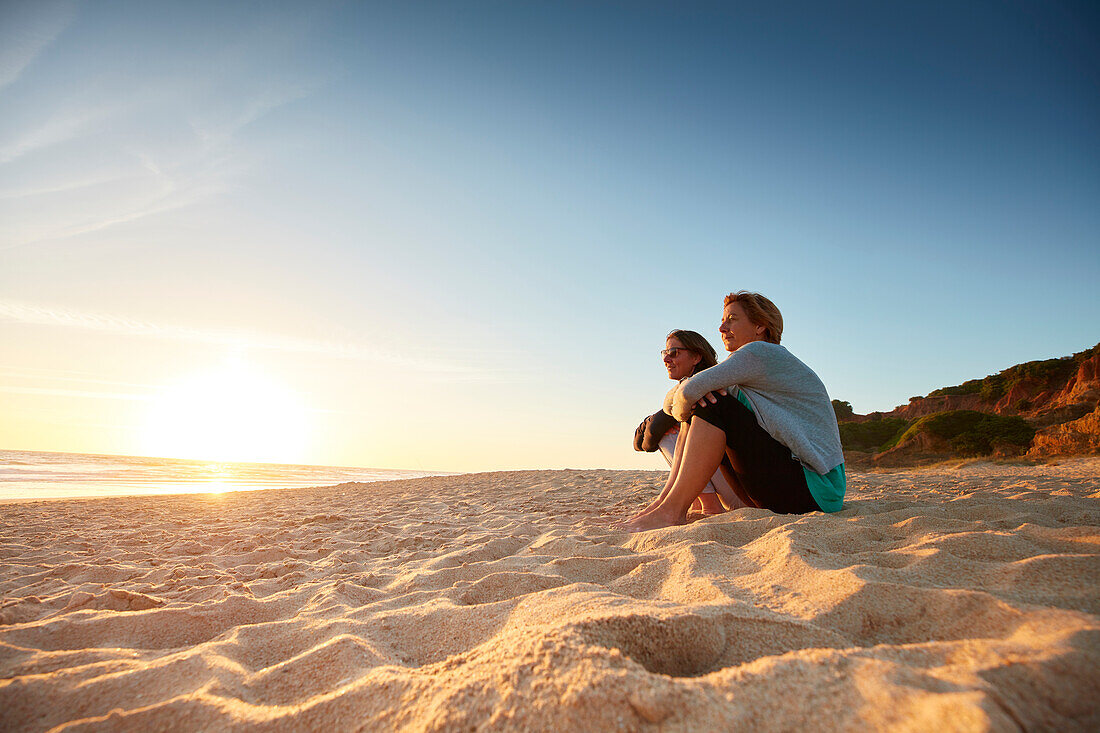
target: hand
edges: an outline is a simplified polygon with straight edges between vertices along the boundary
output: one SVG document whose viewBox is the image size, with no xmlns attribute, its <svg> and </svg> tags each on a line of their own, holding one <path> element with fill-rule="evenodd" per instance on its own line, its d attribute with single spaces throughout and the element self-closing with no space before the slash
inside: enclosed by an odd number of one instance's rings
<svg viewBox="0 0 1100 733">
<path fill-rule="evenodd" d="M 696 404 L 696 407 L 704 407 L 708 404 L 714 404 L 718 401 L 718 396 L 727 396 L 728 392 L 724 387 L 714 392 L 709 392 L 702 397 Z"/>
</svg>

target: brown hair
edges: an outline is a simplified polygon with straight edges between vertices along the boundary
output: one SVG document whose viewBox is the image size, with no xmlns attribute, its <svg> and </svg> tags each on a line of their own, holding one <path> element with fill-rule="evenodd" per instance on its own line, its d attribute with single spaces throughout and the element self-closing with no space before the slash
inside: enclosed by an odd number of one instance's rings
<svg viewBox="0 0 1100 733">
<path fill-rule="evenodd" d="M 693 374 L 717 364 L 716 352 L 709 342 L 699 333 L 688 330 L 676 329 L 669 333 L 666 338 L 676 338 L 687 349 L 699 355 L 701 359 L 695 366 L 692 373 Z"/>
<path fill-rule="evenodd" d="M 783 318 L 777 306 L 770 300 L 764 296 L 757 293 L 742 290 L 727 295 L 724 300 L 724 307 L 736 302 L 740 305 L 753 324 L 766 327 L 762 340 L 777 344 L 780 344 L 783 328 Z"/>
</svg>

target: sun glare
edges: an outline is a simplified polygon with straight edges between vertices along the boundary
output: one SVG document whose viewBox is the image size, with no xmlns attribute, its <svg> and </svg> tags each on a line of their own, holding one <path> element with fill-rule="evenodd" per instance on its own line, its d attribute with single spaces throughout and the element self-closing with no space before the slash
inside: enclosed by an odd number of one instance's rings
<svg viewBox="0 0 1100 733">
<path fill-rule="evenodd" d="M 307 433 L 307 411 L 296 393 L 237 360 L 218 371 L 193 376 L 171 387 L 152 405 L 144 438 L 144 452 L 148 455 L 192 458 L 218 461 L 303 462 Z"/>
</svg>

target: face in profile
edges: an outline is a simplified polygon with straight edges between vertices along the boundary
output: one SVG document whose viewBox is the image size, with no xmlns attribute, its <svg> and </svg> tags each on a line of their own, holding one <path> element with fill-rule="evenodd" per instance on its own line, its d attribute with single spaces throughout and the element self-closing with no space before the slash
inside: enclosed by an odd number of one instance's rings
<svg viewBox="0 0 1100 733">
<path fill-rule="evenodd" d="M 765 326 L 753 323 L 744 310 L 740 303 L 734 301 L 725 306 L 723 313 L 723 318 L 719 330 L 723 343 L 727 351 L 732 353 L 747 343 L 763 339 L 766 330 Z"/>
<path fill-rule="evenodd" d="M 702 357 L 698 354 L 685 347 L 679 339 L 670 336 L 666 342 L 666 348 L 663 354 L 663 360 L 670 379 L 679 380 L 691 375 L 696 365 L 700 362 Z"/>
</svg>

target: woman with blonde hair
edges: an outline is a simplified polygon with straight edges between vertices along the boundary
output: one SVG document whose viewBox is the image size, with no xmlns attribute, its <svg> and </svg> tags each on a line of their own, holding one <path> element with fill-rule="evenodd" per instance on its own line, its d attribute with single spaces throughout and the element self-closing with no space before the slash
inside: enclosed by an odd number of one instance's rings
<svg viewBox="0 0 1100 733">
<path fill-rule="evenodd" d="M 719 333 L 729 355 L 725 360 L 678 383 L 665 398 L 665 411 L 688 426 L 679 433 L 675 462 L 664 490 L 652 503 L 625 523 L 627 530 L 638 531 L 684 523 L 687 511 L 726 455 L 733 467 L 733 489 L 746 504 L 782 513 L 835 512 L 842 508 L 846 485 L 839 431 L 829 396 L 818 375 L 781 345 L 783 317 L 775 304 L 760 294 L 741 291 L 726 296 Z"/>
<path fill-rule="evenodd" d="M 669 378 L 679 382 L 717 363 L 716 352 L 704 336 L 694 331 L 675 329 L 666 338 L 666 348 L 660 352 Z M 680 426 L 678 421 L 662 409 L 644 419 L 635 431 L 634 442 L 635 450 L 647 452 L 660 452 L 670 466 L 675 465 L 677 442 Z M 707 515 L 725 512 L 727 507 L 738 508 L 744 505 L 733 490 L 728 475 L 731 468 L 725 459 L 693 504 L 693 508 Z"/>
</svg>

